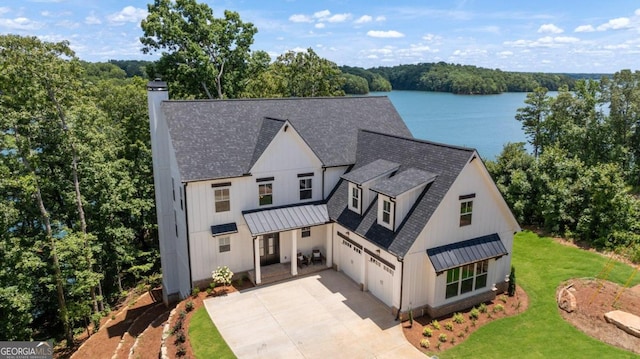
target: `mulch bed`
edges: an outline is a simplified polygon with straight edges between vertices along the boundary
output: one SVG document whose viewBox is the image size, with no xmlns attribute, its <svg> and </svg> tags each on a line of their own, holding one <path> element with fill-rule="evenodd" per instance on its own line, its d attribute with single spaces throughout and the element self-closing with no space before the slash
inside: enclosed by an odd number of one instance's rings
<svg viewBox="0 0 640 359">
<path fill-rule="evenodd" d="M 527 295 L 518 285 L 514 296 L 510 297 L 506 295 L 498 295 L 495 300 L 485 303 L 486 309 L 486 313 L 479 313 L 478 317 L 474 322 L 470 317 L 471 308 L 459 312 L 464 320 L 463 324 L 453 322 L 453 314 L 446 316 L 437 318 L 432 318 L 427 315 L 421 317 L 415 318 L 412 327 L 408 321 L 403 323 L 403 332 L 408 341 L 417 348 L 424 353 L 431 354 L 446 350 L 465 341 L 472 333 L 484 325 L 494 320 L 523 313 L 527 308 L 529 303 Z M 431 329 L 431 337 L 423 336 L 423 330 L 426 326 Z M 429 343 L 429 348 L 421 347 L 421 341 L 426 339 Z M 436 329 L 432 324 L 434 319 L 438 321 L 441 329 Z M 442 341 L 438 338 L 442 335 L 446 336 L 446 340 Z M 451 331 L 445 327 L 449 322 L 451 326 Z"/>
<path fill-rule="evenodd" d="M 607 323 L 604 317 L 604 313 L 615 310 L 619 310 L 640 316 L 640 284 L 633 288 L 624 289 L 615 283 L 607 281 L 600 281 L 593 279 L 572 279 L 561 285 L 558 290 L 571 284 L 571 293 L 576 297 L 576 310 L 571 313 L 558 309 L 562 317 L 577 328 L 592 337 L 614 346 L 640 354 L 640 338 L 633 336 L 618 328 L 613 324 Z"/>
</svg>

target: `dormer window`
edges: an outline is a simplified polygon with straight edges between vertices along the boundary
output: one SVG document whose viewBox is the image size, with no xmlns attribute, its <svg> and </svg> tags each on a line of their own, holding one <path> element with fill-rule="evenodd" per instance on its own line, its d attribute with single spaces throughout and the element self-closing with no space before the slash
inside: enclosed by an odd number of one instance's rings
<svg viewBox="0 0 640 359">
<path fill-rule="evenodd" d="M 390 224 L 391 216 L 391 202 L 386 200 L 383 200 L 382 217 L 382 221 L 387 224 Z"/>
<path fill-rule="evenodd" d="M 356 187 L 357 186 L 353 186 L 351 189 L 351 196 L 350 205 L 351 209 L 359 213 L 360 213 L 361 195 L 361 189 Z"/>
</svg>

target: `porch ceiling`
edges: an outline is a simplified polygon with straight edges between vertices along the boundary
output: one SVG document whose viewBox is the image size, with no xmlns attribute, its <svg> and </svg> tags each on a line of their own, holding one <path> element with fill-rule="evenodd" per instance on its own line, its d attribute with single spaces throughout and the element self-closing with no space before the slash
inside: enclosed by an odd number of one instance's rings
<svg viewBox="0 0 640 359">
<path fill-rule="evenodd" d="M 492 234 L 434 248 L 427 249 L 427 253 L 437 273 L 453 268 L 487 259 L 498 257 L 508 254 L 498 234 Z"/>
<path fill-rule="evenodd" d="M 329 222 L 329 218 L 326 204 L 304 204 L 306 205 L 291 206 L 254 211 L 242 212 L 251 233 L 254 236 L 271 233 L 324 224 Z"/>
</svg>

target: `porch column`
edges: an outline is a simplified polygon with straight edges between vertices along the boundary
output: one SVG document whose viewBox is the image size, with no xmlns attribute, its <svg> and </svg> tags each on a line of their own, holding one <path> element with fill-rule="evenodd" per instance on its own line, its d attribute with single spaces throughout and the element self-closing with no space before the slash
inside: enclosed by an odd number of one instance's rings
<svg viewBox="0 0 640 359">
<path fill-rule="evenodd" d="M 291 231 L 292 233 L 291 258 L 291 274 L 292 276 L 296 276 L 298 274 L 297 269 L 297 236 L 298 230 L 295 229 Z"/>
<path fill-rule="evenodd" d="M 334 228 L 334 224 L 329 225 L 331 226 L 327 226 L 327 228 L 330 232 L 326 237 L 326 266 L 330 268 L 332 267 L 333 241 L 333 237 L 335 233 Z"/>
<path fill-rule="evenodd" d="M 260 258 L 260 253 L 259 242 L 262 238 L 254 237 L 254 259 L 255 279 L 256 285 L 260 284 L 261 282 L 261 277 Z"/>
</svg>

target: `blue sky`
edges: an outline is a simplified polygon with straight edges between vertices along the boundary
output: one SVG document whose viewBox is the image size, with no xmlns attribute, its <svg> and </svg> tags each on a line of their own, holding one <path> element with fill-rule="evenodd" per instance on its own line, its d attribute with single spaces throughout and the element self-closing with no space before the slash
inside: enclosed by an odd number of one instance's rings
<svg viewBox="0 0 640 359">
<path fill-rule="evenodd" d="M 613 72 L 627 68 L 640 70 L 640 2 L 623 0 L 592 1 L 554 0 L 516 1 L 510 0 L 488 1 L 361 1 L 257 0 L 223 1 L 200 0 L 209 4 L 217 17 L 226 9 L 238 11 L 243 21 L 253 22 L 258 30 L 252 50 L 266 50 L 273 58 L 289 50 L 302 50 L 311 47 L 320 55 L 341 65 L 368 67 L 439 61 L 473 65 L 510 71 L 579 72 Z M 79 58 L 89 61 L 105 61 L 111 59 L 137 59 L 154 60 L 158 57 L 140 53 L 141 20 L 147 16 L 147 1 L 97 0 L 0 0 L 0 34 L 34 35 L 46 41 L 68 40 Z"/>
</svg>

